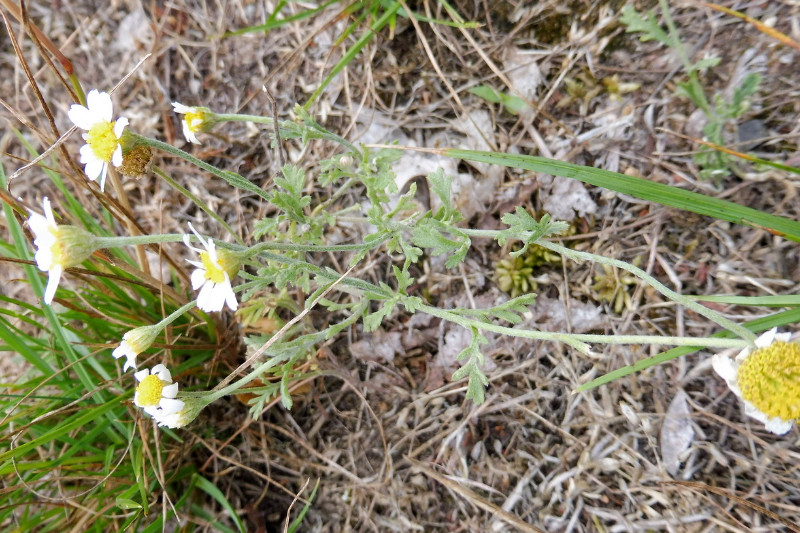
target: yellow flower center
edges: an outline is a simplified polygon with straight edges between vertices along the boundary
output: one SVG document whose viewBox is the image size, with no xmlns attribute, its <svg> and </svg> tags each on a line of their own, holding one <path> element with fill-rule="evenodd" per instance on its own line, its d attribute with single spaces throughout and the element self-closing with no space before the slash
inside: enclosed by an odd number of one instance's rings
<svg viewBox="0 0 800 533">
<path fill-rule="evenodd" d="M 184 115 L 184 121 L 186 122 L 188 129 L 194 133 L 197 133 L 203 131 L 201 130 L 203 123 L 203 114 L 196 112 L 192 111 L 188 112 Z"/>
<path fill-rule="evenodd" d="M 141 407 L 148 407 L 158 405 L 162 397 L 162 391 L 164 387 L 164 382 L 155 375 L 152 374 L 145 377 L 139 384 L 136 390 L 138 394 L 137 397 L 137 404 Z"/>
<path fill-rule="evenodd" d="M 118 139 L 114 132 L 114 122 L 100 122 L 92 126 L 87 135 L 87 143 L 91 148 L 93 153 L 100 159 L 106 162 L 110 162 L 113 154 L 118 145 Z"/>
<path fill-rule="evenodd" d="M 224 282 L 225 278 L 225 270 L 212 261 L 209 252 L 201 252 L 199 255 L 206 273 L 205 274 L 205 278 L 216 284 Z M 218 262 L 222 265 L 221 261 Z"/>
<path fill-rule="evenodd" d="M 768 347 L 758 349 L 749 355 L 738 369 L 738 384 L 744 398 L 769 417 L 777 417 L 786 421 L 800 419 L 800 343 L 775 341 Z"/>
</svg>

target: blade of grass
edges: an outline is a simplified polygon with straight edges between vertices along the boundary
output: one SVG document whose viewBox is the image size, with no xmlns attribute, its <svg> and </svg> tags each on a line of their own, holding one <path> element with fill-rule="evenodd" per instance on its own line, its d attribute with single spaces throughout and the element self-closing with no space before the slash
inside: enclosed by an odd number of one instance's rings
<svg viewBox="0 0 800 533">
<path fill-rule="evenodd" d="M 481 24 L 476 22 L 459 20 L 453 21 L 441 19 L 431 18 L 421 14 L 415 11 L 411 11 L 411 15 L 416 21 L 432 24 L 464 29 L 471 29 L 480 28 Z M 396 15 L 406 18 L 408 18 L 408 14 L 405 9 L 401 8 Z M 391 2 L 388 0 L 382 0 L 382 5 L 387 8 L 391 6 Z"/>
<path fill-rule="evenodd" d="M 281 10 L 286 5 L 285 1 L 280 2 L 264 24 L 246 27 L 223 34 L 222 38 L 241 35 L 256 32 L 267 32 L 273 29 L 314 16 L 333 4 L 340 2 L 340 0 L 329 0 L 318 7 L 306 10 L 296 14 L 279 19 L 277 17 Z M 362 2 L 355 2 L 352 6 Z"/>
<path fill-rule="evenodd" d="M 366 33 L 359 38 L 356 42 L 335 65 L 303 106 L 307 111 L 310 107 L 336 75 L 348 65 L 373 38 L 380 30 L 396 16 L 397 12 L 401 7 L 399 3 L 394 2 L 375 23 L 372 24 Z"/>
<path fill-rule="evenodd" d="M 97 421 L 100 416 L 120 405 L 122 398 L 118 397 L 114 397 L 109 401 L 101 405 L 94 407 L 85 407 L 79 412 L 68 418 L 62 420 L 55 426 L 51 428 L 41 435 L 27 442 L 7 451 L 0 453 L 0 469 L 5 467 L 5 461 L 22 456 L 40 445 L 44 445 L 63 436 L 76 429 L 85 426 L 93 421 Z"/>
<path fill-rule="evenodd" d="M 227 499 L 219 488 L 211 482 L 198 474 L 193 475 L 193 483 L 219 503 L 229 514 L 241 533 L 245 533 L 245 528 L 234 507 Z"/>
<path fill-rule="evenodd" d="M 391 146 L 387 148 L 422 151 L 460 159 L 534 171 L 573 179 L 667 206 L 765 230 L 793 241 L 800 242 L 800 222 L 766 213 L 731 202 L 640 178 L 596 168 L 530 155 L 519 155 L 459 149 L 423 149 L 408 147 Z"/>
</svg>

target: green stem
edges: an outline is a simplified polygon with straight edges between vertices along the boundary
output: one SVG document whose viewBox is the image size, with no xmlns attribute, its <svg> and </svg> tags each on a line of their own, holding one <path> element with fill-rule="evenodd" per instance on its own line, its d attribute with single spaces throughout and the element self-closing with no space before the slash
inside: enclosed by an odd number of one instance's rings
<svg viewBox="0 0 800 533">
<path fill-rule="evenodd" d="M 234 187 L 254 193 L 263 199 L 269 201 L 271 196 L 259 187 L 240 175 L 234 172 L 221 170 L 209 164 L 186 152 L 161 141 L 143 136 L 130 132 L 129 134 L 136 143 L 143 144 L 166 152 L 181 158 L 192 163 L 202 169 L 226 181 Z"/>
<path fill-rule="evenodd" d="M 215 244 L 222 248 L 228 249 L 241 254 L 244 259 L 269 250 L 276 251 L 311 252 L 329 252 L 360 251 L 377 247 L 390 238 L 389 234 L 380 239 L 369 243 L 334 245 L 302 245 L 298 244 L 266 242 L 257 244 L 250 247 L 228 243 L 214 239 Z M 96 249 L 115 248 L 126 246 L 172 242 L 183 242 L 186 234 L 156 234 L 150 235 L 111 237 L 96 237 Z M 190 235 L 191 240 L 198 240 L 194 235 Z"/>
<path fill-rule="evenodd" d="M 215 401 L 221 397 L 238 393 L 240 389 L 257 378 L 270 369 L 283 363 L 283 359 L 279 357 L 274 357 L 269 359 L 257 367 L 245 376 L 229 385 L 210 394 L 211 401 Z M 340 330 L 343 324 L 345 329 L 353 323 L 361 316 L 361 312 L 359 311 L 354 313 L 344 321 L 336 324 L 337 331 Z M 325 332 L 331 328 L 318 332 L 323 340 L 326 337 Z"/>
<path fill-rule="evenodd" d="M 452 312 L 423 304 L 417 308 L 426 313 L 458 324 L 466 328 L 474 328 L 485 331 L 490 331 L 506 335 L 537 340 L 554 341 L 563 342 L 569 344 L 580 342 L 610 344 L 648 344 L 682 346 L 695 346 L 719 348 L 743 348 L 751 345 L 748 341 L 740 339 L 676 337 L 668 336 L 640 335 L 619 335 L 575 334 L 526 330 L 500 326 L 479 320 L 464 317 Z"/>
<path fill-rule="evenodd" d="M 360 251 L 373 248 L 379 246 L 384 242 L 390 239 L 391 235 L 387 235 L 382 238 L 373 242 L 357 244 L 333 245 L 299 245 L 287 243 L 274 243 L 270 242 L 260 243 L 250 247 L 242 254 L 244 258 L 250 257 L 269 250 L 282 251 L 311 252 L 330 252 L 353 251 Z"/>
<path fill-rule="evenodd" d="M 159 234 L 155 235 L 143 235 L 131 236 L 109 237 L 96 237 L 97 249 L 117 248 L 119 247 L 172 242 L 182 242 L 184 237 L 182 234 Z"/>
<path fill-rule="evenodd" d="M 223 227 L 227 231 L 228 231 L 239 244 L 244 245 L 244 242 L 233 229 L 198 197 L 182 186 L 174 180 L 159 167 L 154 166 L 153 171 L 173 188 L 183 195 L 191 201 Z"/>
<path fill-rule="evenodd" d="M 304 139 L 325 139 L 341 145 L 361 157 L 361 152 L 354 145 L 342 137 L 326 130 L 312 120 L 306 119 L 302 125 L 291 121 L 279 121 L 278 125 L 281 132 L 290 136 L 300 137 Z M 215 113 L 214 116 L 217 122 L 250 122 L 268 125 L 274 125 L 274 118 L 255 115 Z"/>
<path fill-rule="evenodd" d="M 192 309 L 196 304 L 196 300 L 192 300 L 192 301 L 186 304 L 175 311 L 163 319 L 155 325 L 163 329 L 185 313 Z"/>
<path fill-rule="evenodd" d="M 272 125 L 275 120 L 271 117 L 267 117 L 255 115 L 243 114 L 214 113 L 214 117 L 217 122 L 250 122 L 268 125 Z"/>
<path fill-rule="evenodd" d="M 659 0 L 660 5 L 668 28 L 672 45 L 678 54 L 684 66 L 684 68 L 689 78 L 689 82 L 692 86 L 693 93 L 701 99 L 697 103 L 707 116 L 711 113 L 711 109 L 706 98 L 704 90 L 702 86 L 697 78 L 697 74 L 684 47 L 671 14 L 669 6 L 666 0 Z"/>
</svg>

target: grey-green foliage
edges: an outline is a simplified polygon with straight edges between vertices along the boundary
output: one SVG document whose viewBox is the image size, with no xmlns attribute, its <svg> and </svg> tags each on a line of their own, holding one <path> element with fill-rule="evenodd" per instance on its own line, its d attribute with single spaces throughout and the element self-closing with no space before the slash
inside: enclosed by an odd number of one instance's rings
<svg viewBox="0 0 800 533">
<path fill-rule="evenodd" d="M 468 376 L 469 377 L 466 397 L 477 404 L 482 404 L 485 398 L 484 391 L 485 386 L 488 385 L 488 380 L 482 369 L 485 362 L 485 358 L 479 346 L 489 342 L 476 328 L 471 328 L 472 339 L 469 345 L 457 355 L 457 360 L 461 361 L 466 360 L 466 363 L 453 374 L 452 379 L 456 381 Z"/>
<path fill-rule="evenodd" d="M 458 358 L 466 363 L 453 375 L 454 379 L 469 378 L 468 397 L 477 403 L 483 402 L 487 379 L 482 370 L 484 358 L 479 347 L 486 342 L 475 323 L 488 324 L 498 320 L 518 324 L 536 296 L 529 294 L 484 310 L 459 308 L 443 310 L 429 306 L 422 296 L 407 293 L 414 283 L 411 269 L 424 255 L 446 255 L 445 268 L 454 268 L 464 261 L 472 243 L 469 231 L 456 226 L 463 218 L 451 199 L 451 180 L 440 168 L 426 177 L 436 207 L 425 210 L 415 198 L 416 188 L 413 184 L 405 194 L 399 194 L 393 166 L 402 153 L 397 149 L 357 147 L 339 141 L 349 151 L 321 163 L 319 174 L 311 184 L 309 174 L 294 165 L 285 165 L 268 197 L 273 212 L 255 224 L 254 235 L 272 248 L 260 250 L 249 262 L 257 275 L 242 274 L 248 281 L 242 294 L 243 306 L 265 306 L 269 299 L 248 299 L 259 291 L 294 287 L 302 292 L 307 306 L 316 301 L 328 311 L 324 330 L 303 322 L 272 345 L 265 353 L 268 364 L 265 371 L 277 381 L 253 391 L 257 395 L 251 402 L 253 415 L 259 413 L 267 401 L 279 394 L 285 407 L 291 406 L 290 383 L 305 377 L 298 369 L 319 343 L 328 340 L 361 319 L 365 331 L 375 331 L 399 310 L 407 313 L 428 312 L 472 330 L 473 342 Z M 351 277 L 340 279 L 340 273 L 317 265 L 311 253 L 345 251 L 352 266 L 377 252 L 392 254 L 391 279 L 374 283 Z M 560 233 L 567 228 L 567 223 L 551 221 L 547 214 L 538 222 L 521 207 L 503 218 L 509 229 L 487 235 L 503 243 L 509 239 L 522 241 L 521 252 L 537 240 Z M 370 231 L 354 244 L 328 246 L 328 236 L 343 216 L 361 222 Z M 300 114 L 305 123 L 293 126 L 293 136 L 303 139 L 321 137 L 337 141 L 308 116 Z M 318 187 L 328 187 L 327 199 L 315 204 Z M 263 346 L 268 336 L 248 339 L 253 347 Z M 265 308 L 247 309 L 248 317 L 270 312 Z M 339 284 L 335 298 L 322 293 L 335 283 Z M 367 200 L 347 205 L 347 198 L 359 198 Z"/>
<path fill-rule="evenodd" d="M 719 64 L 720 58 L 711 56 L 691 63 L 672 19 L 667 2 L 661 0 L 662 13 L 667 26 L 666 32 L 661 26 L 654 12 L 640 13 L 630 5 L 624 7 L 621 14 L 620 21 L 627 26 L 627 32 L 640 34 L 640 41 L 655 40 L 674 50 L 681 59 L 687 79 L 678 83 L 678 92 L 690 100 L 698 108 L 702 110 L 706 117 L 706 124 L 703 129 L 705 140 L 723 147 L 728 141 L 725 137 L 725 130 L 728 125 L 733 123 L 749 109 L 751 97 L 758 91 L 762 76 L 755 73 L 745 74 L 729 100 L 721 93 L 716 93 L 710 102 L 697 74 Z M 737 160 L 725 153 L 703 145 L 694 159 L 701 168 L 700 174 L 702 178 L 718 181 L 738 170 L 736 166 Z"/>
<path fill-rule="evenodd" d="M 544 214 L 539 221 L 535 220 L 524 208 L 518 206 L 513 214 L 509 213 L 505 214 L 501 219 L 510 228 L 500 231 L 498 241 L 502 246 L 509 239 L 514 239 L 521 240 L 523 245 L 520 249 L 510 253 L 511 257 L 517 257 L 525 253 L 530 245 L 534 243 L 539 239 L 561 234 L 569 228 L 569 223 L 562 221 L 557 221 L 551 222 L 550 214 Z"/>
</svg>

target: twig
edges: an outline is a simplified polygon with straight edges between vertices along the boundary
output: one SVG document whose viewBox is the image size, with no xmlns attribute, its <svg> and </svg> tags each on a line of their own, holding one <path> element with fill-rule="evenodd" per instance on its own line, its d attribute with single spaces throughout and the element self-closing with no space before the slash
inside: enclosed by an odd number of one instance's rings
<svg viewBox="0 0 800 533">
<path fill-rule="evenodd" d="M 271 104 L 271 108 L 273 117 L 273 128 L 277 150 L 281 168 L 286 165 L 287 154 L 284 153 L 285 148 L 282 143 L 279 128 L 279 121 L 276 102 L 268 88 L 264 85 L 262 85 L 262 90 L 266 95 Z"/>
</svg>

